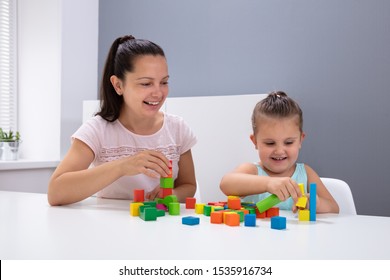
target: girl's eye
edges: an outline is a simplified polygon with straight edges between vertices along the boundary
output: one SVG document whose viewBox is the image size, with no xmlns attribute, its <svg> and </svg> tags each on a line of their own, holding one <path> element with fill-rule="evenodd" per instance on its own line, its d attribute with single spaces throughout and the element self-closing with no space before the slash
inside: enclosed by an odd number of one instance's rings
<svg viewBox="0 0 390 280">
<path fill-rule="evenodd" d="M 265 145 L 270 146 L 274 145 L 274 143 L 272 142 L 266 142 Z"/>
<path fill-rule="evenodd" d="M 290 142 L 286 142 L 286 145 L 291 145 L 295 142 L 292 141 L 288 141 Z"/>
<path fill-rule="evenodd" d="M 151 84 L 149 83 L 141 83 L 142 86 L 149 86 Z"/>
</svg>

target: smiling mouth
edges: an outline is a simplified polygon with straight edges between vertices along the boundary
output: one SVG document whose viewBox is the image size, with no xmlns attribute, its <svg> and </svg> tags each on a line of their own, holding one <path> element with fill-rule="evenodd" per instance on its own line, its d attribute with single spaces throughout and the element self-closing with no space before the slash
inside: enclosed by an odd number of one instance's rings
<svg viewBox="0 0 390 280">
<path fill-rule="evenodd" d="M 144 101 L 145 104 L 153 106 L 156 106 L 160 104 L 160 101 Z"/>
<path fill-rule="evenodd" d="M 287 159 L 287 157 L 272 157 L 273 160 L 280 161 Z"/>
</svg>

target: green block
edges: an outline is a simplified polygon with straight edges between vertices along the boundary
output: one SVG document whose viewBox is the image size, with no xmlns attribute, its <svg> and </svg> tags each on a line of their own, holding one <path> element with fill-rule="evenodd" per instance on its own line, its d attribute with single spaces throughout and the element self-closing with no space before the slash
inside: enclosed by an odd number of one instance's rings
<svg viewBox="0 0 390 280">
<path fill-rule="evenodd" d="M 143 202 L 144 206 L 156 207 L 156 203 L 157 205 L 156 201 L 145 201 Z"/>
<path fill-rule="evenodd" d="M 274 194 L 273 194 L 262 200 L 256 203 L 256 205 L 260 213 L 262 213 L 266 211 L 274 206 L 280 202 L 279 198 Z"/>
<path fill-rule="evenodd" d="M 170 205 L 168 207 L 169 211 L 169 214 L 172 215 L 180 215 L 180 203 L 176 202 L 172 202 L 168 204 Z"/>
<path fill-rule="evenodd" d="M 163 204 L 169 208 L 169 204 L 173 202 L 178 202 L 178 200 L 176 196 L 177 195 L 168 195 L 170 196 L 166 196 L 163 200 L 162 204 Z"/>
<path fill-rule="evenodd" d="M 212 206 L 210 205 L 205 205 L 204 208 L 204 213 L 202 213 L 206 216 L 210 216 L 212 211 Z"/>
<path fill-rule="evenodd" d="M 174 186 L 174 182 L 173 178 L 169 177 L 160 177 L 160 187 L 163 188 L 173 188 Z"/>
<path fill-rule="evenodd" d="M 157 219 L 157 209 L 153 207 L 147 206 L 140 206 L 140 218 L 144 220 L 145 221 L 156 221 Z"/>
</svg>

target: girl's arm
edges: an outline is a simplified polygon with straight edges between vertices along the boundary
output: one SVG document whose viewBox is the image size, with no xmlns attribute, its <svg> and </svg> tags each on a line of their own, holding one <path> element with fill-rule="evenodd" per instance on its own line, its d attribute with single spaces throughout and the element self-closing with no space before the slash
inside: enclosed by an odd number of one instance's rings
<svg viewBox="0 0 390 280">
<path fill-rule="evenodd" d="M 337 203 L 326 187 L 323 183 L 318 175 L 312 168 L 305 164 L 305 168 L 307 173 L 308 181 L 308 187 L 309 185 L 310 187 L 310 183 L 316 183 L 317 187 L 317 201 L 316 205 L 317 209 L 316 208 L 317 213 L 339 213 L 339 207 Z M 309 186 L 307 191 L 310 191 Z"/>
<path fill-rule="evenodd" d="M 152 177 L 167 176 L 169 170 L 168 166 L 169 162 L 162 154 L 154 151 L 145 151 L 133 156 L 106 163 L 93 168 L 88 168 L 94 159 L 94 153 L 85 143 L 75 138 L 70 149 L 63 160 L 56 169 L 51 178 L 49 183 L 48 194 L 48 200 L 50 205 L 61 205 L 73 203 L 80 201 L 94 194 L 121 177 L 127 175 L 131 176 L 142 173 Z"/>
<path fill-rule="evenodd" d="M 188 151 L 181 155 L 178 163 L 179 167 L 179 171 L 178 176 L 175 181 L 174 184 L 173 194 L 177 196 L 178 200 L 184 203 L 187 197 L 193 197 L 196 191 L 197 186 L 195 174 L 195 170 L 192 155 L 191 150 Z"/>
<path fill-rule="evenodd" d="M 257 172 L 257 168 L 254 164 L 248 163 L 244 163 L 231 172 L 224 175 L 220 183 L 220 187 L 223 193 L 228 196 L 230 195 L 245 196 L 267 192 L 277 195 L 282 202 L 291 196 L 295 202 L 301 194 L 297 183 L 288 177 L 280 177 L 258 176 Z"/>
</svg>

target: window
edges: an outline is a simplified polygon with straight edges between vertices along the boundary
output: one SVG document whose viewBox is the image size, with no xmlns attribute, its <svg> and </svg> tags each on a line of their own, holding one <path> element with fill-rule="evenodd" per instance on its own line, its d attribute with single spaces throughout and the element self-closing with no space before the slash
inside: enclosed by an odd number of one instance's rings
<svg viewBox="0 0 390 280">
<path fill-rule="evenodd" d="M 17 107 L 16 68 L 17 63 L 16 58 L 16 52 L 17 48 L 16 43 L 17 34 L 16 30 L 16 0 L 0 0 L 0 127 L 6 130 L 12 129 L 13 130 L 17 130 Z"/>
</svg>

